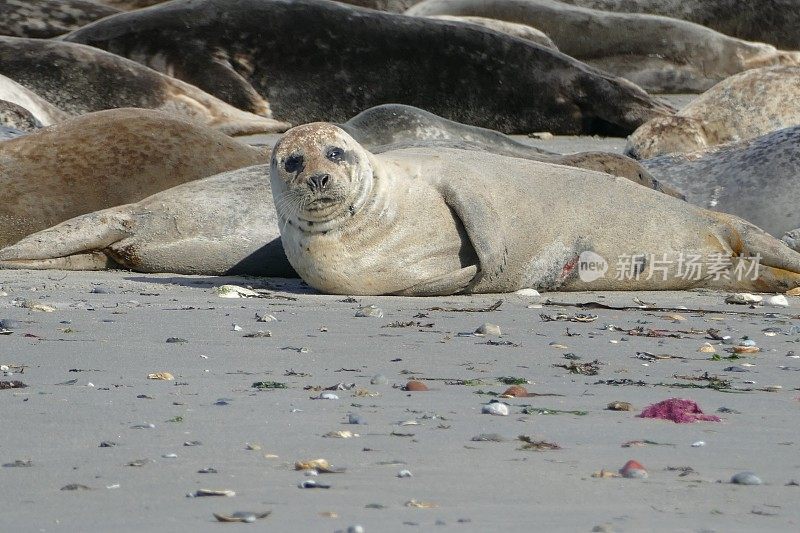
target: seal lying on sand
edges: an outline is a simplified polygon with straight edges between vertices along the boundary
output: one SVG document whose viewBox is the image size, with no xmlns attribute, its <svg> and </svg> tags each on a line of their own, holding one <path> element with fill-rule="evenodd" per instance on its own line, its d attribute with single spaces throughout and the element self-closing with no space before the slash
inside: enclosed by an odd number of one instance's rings
<svg viewBox="0 0 800 533">
<path fill-rule="evenodd" d="M 768 133 L 759 137 L 695 152 L 668 155 L 640 161 L 652 174 L 683 192 L 689 202 L 706 208 L 731 214 L 744 218 L 777 237 L 800 226 L 800 125 Z"/>
<path fill-rule="evenodd" d="M 62 37 L 69 41 L 92 45 L 143 63 L 195 85 L 241 109 L 257 112 L 268 101 L 276 118 L 296 124 L 317 120 L 344 121 L 362 110 L 388 102 L 414 105 L 450 119 L 507 132 L 593 133 L 627 135 L 648 119 L 673 112 L 669 105 L 651 97 L 630 82 L 606 74 L 562 54 L 532 43 L 470 25 L 399 15 L 351 7 L 334 2 L 303 0 L 176 0 L 158 7 L 110 16 Z"/>
<path fill-rule="evenodd" d="M 48 38 L 57 36 L 79 28 L 91 22 L 121 12 L 109 6 L 104 6 L 88 0 L 0 0 L 0 35 L 39 38 Z"/>
<path fill-rule="evenodd" d="M 290 125 L 269 118 L 269 110 L 265 109 L 265 116 L 260 116 L 237 109 L 189 84 L 162 74 L 130 60 L 87 46 L 57 41 L 8 37 L 0 37 L 0 73 L 17 82 L 68 114 L 74 116 L 105 109 L 132 107 L 159 109 L 186 117 L 197 123 L 215 128 L 230 135 L 284 131 Z"/>
<path fill-rule="evenodd" d="M 290 263 L 306 282 L 323 292 L 341 294 L 441 295 L 458 293 L 507 292 L 529 287 L 551 290 L 643 290 L 705 287 L 770 291 L 783 291 L 800 285 L 800 255 L 751 224 L 734 217 L 702 209 L 614 177 L 585 170 L 489 154 L 447 149 L 406 149 L 373 156 L 336 125 L 317 122 L 291 129 L 274 148 L 270 176 L 283 246 Z M 727 263 L 724 277 L 681 273 L 681 259 L 688 253 Z M 624 260 L 619 277 L 584 277 L 583 263 Z"/>
<path fill-rule="evenodd" d="M 33 124 L 38 124 L 37 128 L 50 125 L 67 119 L 70 116 L 65 112 L 50 103 L 32 91 L 14 81 L 6 76 L 0 75 L 0 99 L 9 102 L 16 104 L 27 111 L 34 120 Z"/>
<path fill-rule="evenodd" d="M 681 20 L 651 15 L 607 12 L 579 7 L 552 0 L 426 0 L 408 10 L 407 14 L 416 16 L 445 15 L 478 16 L 528 24 L 546 33 L 563 53 L 634 82 L 650 92 L 702 92 L 729 76 L 751 68 L 783 64 L 800 65 L 800 52 L 781 51 L 770 45 L 745 41 L 724 35 L 702 26 Z"/>
<path fill-rule="evenodd" d="M 657 117 L 638 128 L 628 139 L 626 154 L 638 159 L 650 158 L 669 153 L 697 151 L 712 146 L 751 138 L 786 127 L 800 124 L 800 66 L 779 66 L 750 70 L 731 77 L 714 86 L 671 117 Z"/>
<path fill-rule="evenodd" d="M 543 32 L 528 25 L 483 17 L 465 16 L 439 15 L 432 15 L 427 18 L 439 20 L 446 20 L 454 22 L 473 24 L 492 30 L 533 42 L 554 50 L 559 50 L 554 42 Z"/>
<path fill-rule="evenodd" d="M 286 259 L 281 245 L 274 207 L 267 178 L 268 165 L 264 164 L 226 172 L 171 188 L 132 204 L 115 207 L 80 216 L 25 238 L 21 242 L 0 251 L 0 267 L 11 268 L 94 270 L 123 267 L 141 272 L 218 275 L 229 274 L 256 275 L 276 277 L 298 277 Z"/>
<path fill-rule="evenodd" d="M 800 50 L 800 11 L 796 0 L 705 0 L 697 1 L 675 0 L 560 0 L 566 3 L 602 10 L 632 13 L 646 13 L 682 19 L 703 25 L 724 34 L 748 40 L 769 43 L 790 50 Z"/>
<path fill-rule="evenodd" d="M 161 112 L 139 109 L 118 109 L 88 114 L 22 137 L 0 142 L 0 244 L 13 243 L 22 237 L 80 214 L 87 213 L 106 207 L 129 203 L 178 184 L 227 170 L 258 164 L 266 159 L 260 151 L 214 130 L 198 126 L 184 119 Z"/>
<path fill-rule="evenodd" d="M 641 165 L 629 157 L 609 152 L 585 152 L 563 155 L 550 152 L 518 142 L 508 136 L 492 130 L 457 123 L 415 107 L 399 104 L 384 104 L 364 111 L 339 126 L 359 143 L 373 153 L 377 153 L 411 147 L 435 148 L 439 147 L 491 152 L 497 154 L 584 168 L 623 177 L 648 188 L 652 188 L 673 196 L 682 198 L 682 194 L 657 180 Z"/>
</svg>

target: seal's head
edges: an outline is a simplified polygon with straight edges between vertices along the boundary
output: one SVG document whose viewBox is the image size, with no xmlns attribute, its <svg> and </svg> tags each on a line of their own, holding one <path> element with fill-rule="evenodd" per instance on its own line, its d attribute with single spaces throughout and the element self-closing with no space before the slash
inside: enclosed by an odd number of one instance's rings
<svg viewBox="0 0 800 533">
<path fill-rule="evenodd" d="M 632 134 L 628 138 L 625 154 L 635 159 L 646 159 L 676 152 L 684 153 L 704 149 L 712 143 L 713 137 L 702 121 L 689 117 L 685 117 L 675 116 L 654 118 L 641 126 Z"/>
<path fill-rule="evenodd" d="M 278 216 L 283 223 L 296 224 L 306 231 L 327 231 L 338 221 L 353 215 L 358 206 L 364 202 L 372 186 L 373 168 L 369 153 L 340 128 L 328 123 L 312 123 L 290 129 L 273 148 L 271 163 L 271 183 Z"/>
</svg>

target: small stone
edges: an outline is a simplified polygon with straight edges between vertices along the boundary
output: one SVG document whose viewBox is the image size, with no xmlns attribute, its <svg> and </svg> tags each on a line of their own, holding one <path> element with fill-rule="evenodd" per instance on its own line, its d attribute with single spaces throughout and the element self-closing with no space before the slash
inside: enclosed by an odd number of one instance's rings
<svg viewBox="0 0 800 533">
<path fill-rule="evenodd" d="M 364 527 L 360 525 L 352 525 L 354 526 L 349 526 L 347 529 L 347 533 L 364 533 L 365 531 Z"/>
<path fill-rule="evenodd" d="M 365 419 L 360 415 L 358 414 L 357 414 L 352 413 L 348 414 L 348 424 L 366 425 L 367 423 Z"/>
<path fill-rule="evenodd" d="M 498 416 L 509 416 L 509 408 L 507 404 L 499 402 L 493 402 L 488 404 L 487 404 L 482 407 L 482 414 L 488 414 Z"/>
<path fill-rule="evenodd" d="M 178 458 L 178 455 L 174 453 L 168 453 L 166 454 L 162 454 L 161 458 L 173 459 Z"/>
<path fill-rule="evenodd" d="M 403 390 L 411 392 L 421 392 L 429 390 L 426 384 L 421 381 L 415 380 L 409 380 L 403 388 Z"/>
<path fill-rule="evenodd" d="M 478 335 L 491 336 L 501 336 L 501 330 L 499 326 L 494 324 L 488 323 L 484 323 L 476 329 L 474 333 Z"/>
<path fill-rule="evenodd" d="M 698 352 L 705 353 L 716 353 L 716 348 L 715 350 L 714 346 L 709 343 L 704 343 L 698 350 Z"/>
<path fill-rule="evenodd" d="M 731 479 L 731 483 L 745 485 L 760 485 L 764 482 L 752 472 L 746 471 L 744 472 L 740 472 L 734 475 Z"/>
<path fill-rule="evenodd" d="M 787 299 L 784 295 L 774 295 L 767 300 L 767 304 L 773 307 L 789 307 L 789 303 Z"/>
<path fill-rule="evenodd" d="M 648 477 L 648 473 L 642 464 L 634 460 L 630 460 L 618 471 L 622 476 L 626 478 L 639 479 L 644 479 Z"/>
<path fill-rule="evenodd" d="M 388 383 L 388 378 L 385 376 L 381 374 L 376 374 L 371 378 L 370 383 L 373 385 L 387 385 Z"/>
<path fill-rule="evenodd" d="M 328 489 L 332 486 L 320 483 L 315 480 L 303 480 L 298 486 L 299 488 L 304 489 L 313 489 L 317 488 L 322 489 Z"/>
<path fill-rule="evenodd" d="M 332 392 L 323 392 L 316 398 L 320 399 L 325 400 L 338 400 L 339 396 Z"/>
<path fill-rule="evenodd" d="M 504 398 L 517 397 L 528 397 L 529 393 L 526 388 L 519 385 L 513 385 L 504 391 L 500 396 Z"/>
<path fill-rule="evenodd" d="M 607 406 L 607 410 L 618 411 L 632 411 L 632 406 L 629 402 L 619 401 L 610 402 Z"/>
<path fill-rule="evenodd" d="M 514 293 L 520 296 L 533 297 L 537 297 L 541 296 L 539 292 L 537 290 L 530 288 L 524 288 L 526 289 L 521 289 L 515 292 L 517 293 Z"/>
<path fill-rule="evenodd" d="M 730 366 L 725 368 L 724 371 L 731 372 L 748 372 L 750 371 L 741 366 L 733 365 L 735 366 Z"/>
<path fill-rule="evenodd" d="M 736 293 L 729 296 L 725 299 L 725 302 L 730 304 L 749 305 L 755 304 L 759 303 L 763 301 L 763 297 L 759 295 L 756 295 L 748 293 Z"/>
<path fill-rule="evenodd" d="M 175 379 L 171 373 L 167 372 L 159 372 L 153 373 L 148 374 L 147 379 L 154 380 L 168 380 L 170 381 Z"/>
<path fill-rule="evenodd" d="M 142 424 L 139 424 L 131 426 L 132 429 L 152 429 L 156 427 L 154 424 L 150 423 L 146 423 Z"/>
<path fill-rule="evenodd" d="M 99 447 L 113 447 L 117 446 L 117 443 L 112 441 L 102 441 L 99 445 Z"/>
<path fill-rule="evenodd" d="M 175 337 L 168 337 L 165 342 L 168 343 L 187 343 L 188 341 L 187 339 Z"/>
<path fill-rule="evenodd" d="M 533 132 L 528 134 L 528 137 L 535 139 L 542 140 L 550 140 L 554 138 L 554 135 L 550 132 Z"/>
<path fill-rule="evenodd" d="M 743 346 L 734 346 L 732 349 L 733 353 L 740 354 L 746 354 L 757 353 L 761 350 L 756 346 Z"/>
<path fill-rule="evenodd" d="M 374 305 L 368 305 L 358 309 L 355 315 L 357 317 L 367 317 L 382 318 L 384 315 L 383 310 Z"/>
<path fill-rule="evenodd" d="M 397 475 L 398 478 L 404 478 L 413 477 L 413 475 L 411 471 L 406 469 L 402 469 L 404 470 L 399 471 Z"/>
<path fill-rule="evenodd" d="M 786 290 L 786 295 L 791 296 L 800 296 L 800 287 L 796 287 L 787 291 Z"/>
<path fill-rule="evenodd" d="M 232 324 L 232 331 L 242 331 L 243 328 L 237 324 Z"/>
<path fill-rule="evenodd" d="M 693 443 L 690 445 L 693 447 L 703 447 L 707 444 L 703 441 L 697 441 Z"/>
</svg>

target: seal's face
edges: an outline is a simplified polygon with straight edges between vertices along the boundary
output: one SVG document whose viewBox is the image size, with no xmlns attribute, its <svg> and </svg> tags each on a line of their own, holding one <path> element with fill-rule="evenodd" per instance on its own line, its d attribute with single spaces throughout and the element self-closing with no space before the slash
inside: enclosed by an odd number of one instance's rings
<svg viewBox="0 0 800 533">
<path fill-rule="evenodd" d="M 312 229 L 316 223 L 330 222 L 353 214 L 360 198 L 367 194 L 372 178 L 372 169 L 366 152 L 360 145 L 341 129 L 329 123 L 313 123 L 290 129 L 273 149 L 271 167 L 272 189 L 278 215 L 282 220 L 297 224 L 307 230 Z"/>
</svg>

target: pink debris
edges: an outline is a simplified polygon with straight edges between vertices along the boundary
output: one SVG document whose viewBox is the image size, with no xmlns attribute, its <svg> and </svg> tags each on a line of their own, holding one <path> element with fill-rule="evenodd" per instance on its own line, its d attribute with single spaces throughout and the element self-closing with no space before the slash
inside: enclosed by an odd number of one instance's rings
<svg viewBox="0 0 800 533">
<path fill-rule="evenodd" d="M 656 418 L 666 420 L 670 420 L 676 423 L 689 423 L 697 421 L 713 421 L 718 422 L 722 419 L 716 416 L 703 414 L 696 402 L 687 399 L 671 398 L 649 406 L 636 416 L 644 418 Z"/>
</svg>

